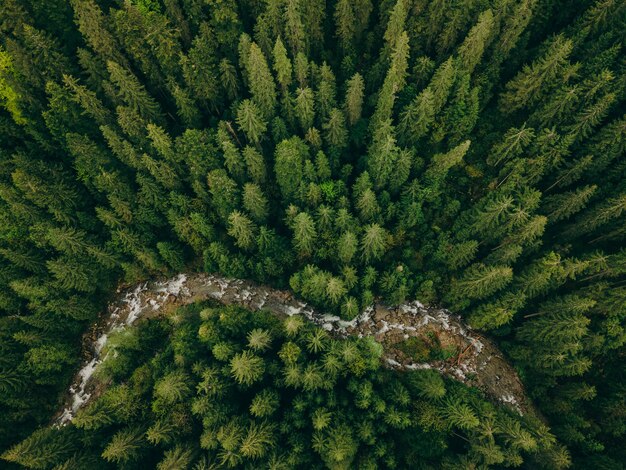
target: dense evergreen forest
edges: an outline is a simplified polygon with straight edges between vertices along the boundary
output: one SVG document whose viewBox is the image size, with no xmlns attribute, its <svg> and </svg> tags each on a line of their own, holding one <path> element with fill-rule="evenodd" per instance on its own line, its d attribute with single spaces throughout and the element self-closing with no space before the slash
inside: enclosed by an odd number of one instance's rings
<svg viewBox="0 0 626 470">
<path fill-rule="evenodd" d="M 4 0 L 0 2 L 0 452 L 6 465 L 36 468 L 265 468 L 473 468 L 496 467 L 622 469 L 626 461 L 626 101 L 626 1 L 620 0 Z M 288 326 L 235 309 L 190 309 L 176 316 L 185 322 L 150 321 L 119 340 L 118 359 L 100 372 L 114 385 L 72 425 L 59 429 L 46 428 L 80 360 L 80 339 L 119 285 L 195 268 L 287 288 L 317 307 L 349 319 L 378 298 L 392 305 L 411 299 L 447 307 L 496 340 L 518 370 L 545 423 L 512 416 L 460 385 L 423 372 L 401 376 L 378 368 L 376 344 L 355 340 L 337 343 L 307 327 Z"/>
</svg>

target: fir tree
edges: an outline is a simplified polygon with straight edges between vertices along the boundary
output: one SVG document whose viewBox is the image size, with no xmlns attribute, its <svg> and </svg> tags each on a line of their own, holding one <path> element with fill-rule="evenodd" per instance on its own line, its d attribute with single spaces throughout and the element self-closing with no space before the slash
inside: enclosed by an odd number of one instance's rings
<svg viewBox="0 0 626 470">
<path fill-rule="evenodd" d="M 247 183 L 244 187 L 242 198 L 243 206 L 246 210 L 253 218 L 256 222 L 263 223 L 266 219 L 269 212 L 268 201 L 264 194 L 259 186 L 253 183 Z"/>
<path fill-rule="evenodd" d="M 246 63 L 246 67 L 249 86 L 254 101 L 261 111 L 262 115 L 265 119 L 270 119 L 274 116 L 274 111 L 277 101 L 275 83 L 265 57 L 260 48 L 255 43 L 251 43 L 249 50 L 249 55 Z"/>
<path fill-rule="evenodd" d="M 267 128 L 267 125 L 262 116 L 259 108 L 250 100 L 244 100 L 239 106 L 237 112 L 237 122 L 239 126 L 243 131 L 248 139 L 250 141 L 256 145 L 258 145 L 263 135 Z"/>
<path fill-rule="evenodd" d="M 344 104 L 344 108 L 348 119 L 348 123 L 352 126 L 361 118 L 364 95 L 364 82 L 362 77 L 357 72 L 347 83 L 346 95 Z"/>
</svg>

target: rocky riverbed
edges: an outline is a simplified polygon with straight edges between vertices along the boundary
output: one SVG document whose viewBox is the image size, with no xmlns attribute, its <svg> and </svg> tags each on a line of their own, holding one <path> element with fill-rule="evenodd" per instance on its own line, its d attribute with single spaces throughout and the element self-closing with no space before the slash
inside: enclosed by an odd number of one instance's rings
<svg viewBox="0 0 626 470">
<path fill-rule="evenodd" d="M 63 425 L 70 421 L 79 409 L 98 393 L 97 383 L 92 376 L 99 363 L 103 361 L 103 350 L 110 334 L 131 326 L 137 319 L 169 314 L 178 306 L 211 299 L 225 305 L 237 305 L 253 311 L 266 310 L 280 316 L 301 315 L 338 337 L 353 335 L 361 337 L 372 336 L 384 346 L 383 361 L 387 367 L 399 370 L 434 369 L 449 377 L 479 388 L 493 401 L 503 404 L 522 414 L 534 411 L 524 392 L 520 379 L 493 342 L 472 330 L 457 316 L 444 309 L 427 307 L 416 301 L 393 307 L 377 304 L 368 308 L 350 322 L 321 312 L 294 297 L 292 292 L 274 289 L 248 281 L 201 273 L 179 274 L 170 280 L 147 282 L 118 292 L 117 299 L 110 304 L 106 313 L 85 336 L 83 346 L 85 359 L 68 392 L 64 406 L 54 419 L 56 424 Z M 433 357 L 431 353 L 434 349 L 439 353 Z"/>
</svg>

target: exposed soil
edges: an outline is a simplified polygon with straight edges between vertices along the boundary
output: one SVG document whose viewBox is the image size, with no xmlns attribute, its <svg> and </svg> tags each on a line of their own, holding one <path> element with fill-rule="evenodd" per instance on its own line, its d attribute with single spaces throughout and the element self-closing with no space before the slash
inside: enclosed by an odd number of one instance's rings
<svg viewBox="0 0 626 470">
<path fill-rule="evenodd" d="M 225 305 L 237 305 L 253 311 L 267 310 L 279 316 L 302 315 L 338 338 L 353 335 L 361 337 L 372 336 L 384 346 L 383 360 L 387 367 L 399 370 L 434 369 L 449 377 L 478 388 L 491 400 L 508 406 L 521 414 L 536 412 L 527 398 L 518 375 L 493 342 L 469 328 L 460 318 L 444 309 L 424 306 L 417 301 L 391 307 L 376 303 L 350 322 L 318 311 L 297 299 L 292 292 L 274 289 L 248 281 L 200 273 L 183 274 L 168 280 L 145 283 L 120 291 L 116 300 L 109 305 L 107 312 L 83 338 L 84 365 L 77 373 L 67 395 L 63 409 L 55 416 L 54 423 L 66 424 L 84 404 L 99 393 L 100 388 L 92 378 L 93 371 L 103 359 L 102 354 L 109 334 L 132 325 L 137 319 L 166 315 L 179 306 L 210 299 Z"/>
</svg>

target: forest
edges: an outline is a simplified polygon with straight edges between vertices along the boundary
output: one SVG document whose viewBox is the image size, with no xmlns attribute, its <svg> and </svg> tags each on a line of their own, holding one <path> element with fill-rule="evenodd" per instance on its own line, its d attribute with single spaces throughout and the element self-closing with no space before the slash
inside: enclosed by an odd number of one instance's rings
<svg viewBox="0 0 626 470">
<path fill-rule="evenodd" d="M 0 0 L 0 467 L 47 469 L 152 468 L 166 469 L 347 468 L 447 469 L 520 468 L 621 470 L 626 466 L 626 59 L 626 1 L 613 0 Z M 516 370 L 541 417 L 518 416 L 472 389 L 428 370 L 397 374 L 380 366 L 380 346 L 370 338 L 336 340 L 314 326 L 231 307 L 201 304 L 185 307 L 170 318 L 147 320 L 112 339 L 110 356 L 96 372 L 108 389 L 65 427 L 49 425 L 81 360 L 81 341 L 119 287 L 186 271 L 213 273 L 285 289 L 319 309 L 349 320 L 376 301 L 393 305 L 412 300 L 445 307 L 497 343 Z"/>
</svg>

